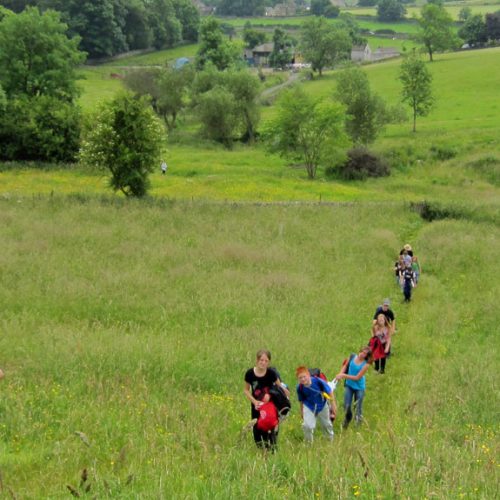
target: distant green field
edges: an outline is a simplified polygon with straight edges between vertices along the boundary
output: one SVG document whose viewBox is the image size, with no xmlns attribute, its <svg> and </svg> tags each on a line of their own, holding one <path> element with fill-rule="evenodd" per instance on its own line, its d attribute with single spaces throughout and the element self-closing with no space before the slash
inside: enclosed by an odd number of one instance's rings
<svg viewBox="0 0 500 500">
<path fill-rule="evenodd" d="M 298 30 L 303 23 L 311 17 L 306 16 L 304 17 L 276 18 L 267 18 L 269 17 L 247 19 L 237 18 L 233 18 L 223 19 L 224 22 L 235 27 L 243 27 L 249 20 L 253 26 L 271 27 L 274 26 L 283 26 Z M 360 27 L 367 30 L 390 29 L 398 33 L 414 33 L 417 29 L 417 24 L 411 21 L 407 21 L 396 23 L 382 23 L 375 20 L 367 20 L 361 19 L 357 21 Z M 331 19 L 328 21 L 332 24 L 338 23 L 339 21 L 335 19 Z"/>
<path fill-rule="evenodd" d="M 479 14 L 483 15 L 487 13 L 491 13 L 500 10 L 500 3 L 492 4 L 476 4 L 450 5 L 446 2 L 444 6 L 454 20 L 459 20 L 459 14 L 462 8 L 466 6 L 470 7 L 471 11 L 473 15 Z M 349 12 L 356 16 L 372 16 L 376 19 L 377 11 L 375 7 L 358 7 L 354 8 L 341 9 L 344 11 Z M 406 18 L 410 19 L 414 17 L 418 17 L 420 14 L 421 7 L 407 7 L 407 11 Z"/>
</svg>

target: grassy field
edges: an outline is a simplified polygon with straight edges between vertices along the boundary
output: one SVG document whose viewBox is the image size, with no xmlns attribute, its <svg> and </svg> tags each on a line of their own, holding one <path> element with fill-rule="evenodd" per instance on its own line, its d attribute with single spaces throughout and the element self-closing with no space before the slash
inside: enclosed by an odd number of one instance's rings
<svg viewBox="0 0 500 500">
<path fill-rule="evenodd" d="M 500 2 L 495 3 L 486 4 L 472 3 L 468 3 L 452 5 L 445 3 L 444 6 L 446 10 L 452 17 L 455 21 L 459 20 L 460 11 L 466 6 L 470 7 L 472 15 L 480 14 L 484 16 L 486 14 L 495 12 L 500 9 Z M 377 15 L 377 11 L 375 7 L 357 7 L 355 8 L 351 8 L 343 9 L 343 11 L 349 12 L 356 16 L 373 16 L 375 19 Z M 407 11 L 405 18 L 410 19 L 420 16 L 421 7 L 415 7 L 412 6 L 406 7 Z"/>
<path fill-rule="evenodd" d="M 498 485 L 498 383 L 493 375 L 499 367 L 496 354 L 498 281 L 494 280 L 499 243 L 497 227 L 465 220 L 423 221 L 402 204 L 363 204 L 340 206 L 253 206 L 200 203 L 141 203 L 56 197 L 0 201 L 2 301 L 2 367 L 6 373 L 0 401 L 3 493 L 16 498 L 68 498 L 67 484 L 81 492 L 90 483 L 90 495 L 99 498 L 485 498 L 495 498 Z M 294 384 L 293 370 L 300 363 L 318 366 L 333 377 L 345 356 L 368 340 L 372 311 L 384 296 L 391 296 L 399 325 L 392 358 L 384 378 L 369 373 L 364 428 L 341 431 L 338 421 L 333 445 L 319 438 L 311 449 L 304 447 L 296 401 L 292 417 L 281 427 L 279 452 L 265 460 L 242 429 L 250 413 L 242 392 L 244 371 L 253 364 L 255 350 L 269 347 L 286 383 Z M 396 251 L 409 240 L 420 255 L 424 273 L 411 306 L 404 306 L 390 270 Z M 79 488 L 83 468 L 88 472 L 88 480 Z"/>
<path fill-rule="evenodd" d="M 364 182 L 329 181 L 320 172 L 318 181 L 309 182 L 303 170 L 289 168 L 281 158 L 271 155 L 258 146 L 250 148 L 238 144 L 232 151 L 191 137 L 184 139 L 183 127 L 192 126 L 181 119 L 179 131 L 170 138 L 168 155 L 169 171 L 168 176 L 159 176 L 159 169 L 151 177 L 153 195 L 175 199 L 193 199 L 281 201 L 288 200 L 331 201 L 380 200 L 393 201 L 429 199 L 455 203 L 463 200 L 473 204 L 498 205 L 500 113 L 498 107 L 497 90 L 500 85 L 499 59 L 500 48 L 438 55 L 435 62 L 428 65 L 434 77 L 436 106 L 428 117 L 417 119 L 417 134 L 411 133 L 410 123 L 388 126 L 373 147 L 390 159 L 393 169 L 392 177 Z M 108 192 L 106 176 L 76 168 L 41 171 L 28 165 L 23 169 L 8 169 L 0 173 L 0 193 L 6 196 L 31 196 L 36 193 L 57 194 L 79 193 L 102 194 Z M 364 67 L 375 90 L 391 103 L 397 103 L 400 93 L 400 85 L 397 78 L 400 61 L 395 60 Z M 315 95 L 326 97 L 332 94 L 335 86 L 335 72 L 327 72 L 323 78 L 303 83 L 304 88 Z M 83 82 L 88 86 L 81 98 L 84 109 L 90 109 L 106 94 L 100 86 L 103 80 L 89 79 Z M 112 95 L 122 85 L 120 81 L 109 79 L 108 95 Z M 264 123 L 273 115 L 274 107 L 261 108 Z M 105 66 L 98 68 L 103 78 L 114 70 Z"/>
</svg>

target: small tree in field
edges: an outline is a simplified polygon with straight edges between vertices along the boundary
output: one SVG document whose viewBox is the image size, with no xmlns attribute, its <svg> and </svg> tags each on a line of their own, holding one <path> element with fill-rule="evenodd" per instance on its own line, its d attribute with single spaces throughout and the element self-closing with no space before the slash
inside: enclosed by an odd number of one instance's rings
<svg viewBox="0 0 500 500">
<path fill-rule="evenodd" d="M 403 102 L 408 103 L 413 112 L 413 132 L 416 132 L 416 120 L 417 116 L 426 116 L 432 107 L 434 102 L 431 85 L 432 83 L 432 77 L 425 63 L 413 53 L 406 57 L 401 66 L 399 78 L 403 84 L 402 97 Z"/>
<path fill-rule="evenodd" d="M 149 186 L 148 176 L 160 159 L 165 132 L 161 123 L 154 113 L 147 98 L 134 95 L 127 91 L 101 106 L 87 129 L 81 151 L 81 160 L 85 163 L 111 172 L 110 186 L 116 191 L 120 191 L 127 196 L 141 197 L 147 194 Z"/>
<path fill-rule="evenodd" d="M 295 161 L 303 162 L 310 180 L 315 178 L 318 165 L 329 162 L 338 155 L 340 149 L 348 146 L 348 140 L 343 127 L 344 119 L 344 112 L 342 107 L 332 101 L 319 101 L 306 94 L 300 87 L 286 91 L 277 102 L 277 117 L 269 124 L 265 133 L 271 150 L 277 152 L 283 156 Z"/>
</svg>

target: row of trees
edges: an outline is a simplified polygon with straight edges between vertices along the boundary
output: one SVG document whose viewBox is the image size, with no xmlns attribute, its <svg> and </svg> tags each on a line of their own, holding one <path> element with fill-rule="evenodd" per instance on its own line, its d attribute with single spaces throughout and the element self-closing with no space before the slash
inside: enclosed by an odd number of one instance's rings
<svg viewBox="0 0 500 500">
<path fill-rule="evenodd" d="M 154 47 L 158 49 L 170 47 L 182 41 L 197 42 L 200 19 L 199 12 L 190 0 L 2 0 L 4 6 L 18 13 L 30 6 L 35 6 L 44 11 L 51 9 L 61 12 L 61 19 L 69 26 L 69 36 L 80 36 L 80 49 L 84 51 L 92 58 L 107 57 L 130 50 Z"/>
</svg>

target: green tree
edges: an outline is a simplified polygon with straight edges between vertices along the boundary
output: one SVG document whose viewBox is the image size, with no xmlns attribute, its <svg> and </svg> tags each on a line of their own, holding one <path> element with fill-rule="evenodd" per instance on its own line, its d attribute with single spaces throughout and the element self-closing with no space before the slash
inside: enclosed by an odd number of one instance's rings
<svg viewBox="0 0 500 500">
<path fill-rule="evenodd" d="M 260 119 L 260 114 L 257 99 L 260 93 L 260 83 L 259 78 L 255 76 L 248 71 L 233 71 L 227 73 L 224 78 L 226 86 L 233 96 L 236 103 L 236 110 L 243 132 L 243 139 L 253 143 L 255 137 L 256 129 Z"/>
<path fill-rule="evenodd" d="M 399 78 L 403 85 L 402 94 L 402 101 L 407 103 L 411 107 L 413 115 L 413 132 L 416 132 L 416 120 L 417 116 L 426 116 L 431 109 L 434 103 L 434 99 L 432 93 L 432 75 L 424 62 L 413 52 L 402 61 Z"/>
<path fill-rule="evenodd" d="M 110 185 L 115 191 L 121 191 L 125 196 L 142 197 L 146 195 L 149 187 L 149 173 L 153 171 L 160 158 L 165 137 L 165 131 L 161 123 L 156 117 L 147 99 L 128 92 L 124 92 L 116 97 L 112 101 L 102 104 L 86 128 L 80 156 L 82 162 L 105 170 L 109 170 L 111 174 Z"/>
<path fill-rule="evenodd" d="M 462 7 L 458 15 L 458 19 L 463 22 L 470 18 L 472 15 L 472 9 L 468 6 Z"/>
<path fill-rule="evenodd" d="M 220 0 L 219 4 L 217 8 L 217 13 L 221 15 L 240 16 L 260 16 L 264 14 L 266 4 L 264 0 Z"/>
<path fill-rule="evenodd" d="M 273 36 L 273 49 L 269 57 L 269 63 L 273 68 L 277 69 L 281 69 L 291 62 L 292 58 L 292 54 L 291 47 L 292 44 L 290 39 L 284 30 L 280 28 L 275 28 Z"/>
<path fill-rule="evenodd" d="M 493 13 L 488 13 L 485 17 L 486 27 L 488 35 L 488 39 L 493 40 L 500 40 L 500 10 Z"/>
<path fill-rule="evenodd" d="M 20 14 L 7 16 L 0 24 L 0 83 L 8 96 L 23 95 L 29 96 L 48 95 L 70 102 L 78 95 L 75 68 L 84 61 L 86 55 L 78 50 L 79 38 L 69 39 L 66 34 L 67 26 L 60 21 L 60 15 L 52 10 L 41 14 L 37 8 L 29 7 Z"/>
<path fill-rule="evenodd" d="M 315 15 L 316 16 L 323 16 L 325 13 L 326 8 L 331 5 L 329 0 L 311 0 L 310 10 L 311 14 Z"/>
<path fill-rule="evenodd" d="M 458 32 L 459 37 L 463 39 L 467 43 L 470 45 L 482 45 L 488 41 L 488 35 L 485 21 L 483 19 L 482 15 L 478 14 L 469 17 L 464 23 Z"/>
<path fill-rule="evenodd" d="M 335 93 L 335 98 L 341 102 L 346 107 L 346 130 L 354 143 L 366 145 L 373 142 L 385 124 L 389 121 L 385 105 L 381 98 L 372 92 L 370 86 L 368 78 L 365 72 L 358 67 L 350 67 L 340 72 L 337 77 L 337 85 Z"/>
<path fill-rule="evenodd" d="M 30 96 L 20 95 L 6 99 L 4 110 L 0 115 L 0 159 L 7 160 L 58 161 L 70 162 L 74 160 L 80 146 L 80 110 L 72 103 L 47 95 Z"/>
<path fill-rule="evenodd" d="M 251 49 L 265 42 L 267 38 L 265 32 L 259 31 L 251 27 L 251 23 L 247 22 L 244 27 L 243 32 L 243 39 L 247 48 Z"/>
<path fill-rule="evenodd" d="M 220 73 L 214 66 L 209 66 L 203 71 L 198 73 L 194 80 L 192 88 L 192 100 L 197 114 L 201 119 L 203 126 L 203 134 L 210 139 L 216 140 L 230 147 L 235 138 L 240 137 L 248 141 L 253 141 L 260 116 L 257 98 L 260 92 L 260 83 L 258 78 L 246 70 L 233 69 Z"/>
<path fill-rule="evenodd" d="M 148 0 L 148 9 L 150 13 L 150 24 L 154 33 L 153 41 L 154 47 L 158 49 L 171 47 L 182 40 L 182 24 L 176 16 L 174 5 L 172 0 Z"/>
<path fill-rule="evenodd" d="M 174 5 L 176 15 L 182 26 L 182 38 L 184 41 L 197 42 L 198 40 L 200 24 L 200 15 L 198 10 L 194 4 L 189 0 L 175 0 Z"/>
<path fill-rule="evenodd" d="M 196 65 L 198 69 L 203 69 L 207 63 L 211 63 L 219 70 L 223 70 L 238 63 L 241 59 L 240 50 L 239 46 L 235 43 L 229 41 L 224 35 L 219 22 L 216 18 L 211 16 L 203 19 L 200 29 L 200 44 L 196 58 Z"/>
<path fill-rule="evenodd" d="M 277 102 L 277 116 L 268 125 L 264 133 L 271 150 L 293 161 L 302 162 L 305 166 L 309 179 L 314 179 L 319 165 L 330 163 L 336 157 L 340 156 L 340 151 L 348 146 L 348 140 L 343 127 L 344 121 L 344 111 L 340 105 L 331 101 L 320 101 L 307 94 L 298 86 L 283 93 Z"/>
<path fill-rule="evenodd" d="M 406 13 L 406 9 L 404 5 L 398 0 L 380 0 L 377 4 L 377 16 L 379 21 L 386 22 L 390 22 L 399 21 L 403 19 Z"/>
<path fill-rule="evenodd" d="M 339 61 L 349 59 L 352 46 L 352 42 L 348 32 L 331 26 L 324 17 L 314 17 L 307 20 L 303 23 L 301 33 L 302 37 L 300 46 L 305 60 L 311 63 L 312 71 L 317 71 L 321 77 L 323 68 L 332 66 Z"/>
<path fill-rule="evenodd" d="M 423 44 L 429 56 L 431 63 L 433 60 L 433 53 L 437 51 L 443 51 L 452 48 L 458 44 L 458 40 L 452 29 L 453 21 L 450 15 L 443 6 L 429 3 L 423 6 L 421 10 L 421 16 L 418 18 L 419 30 L 416 36 L 417 42 Z"/>
<path fill-rule="evenodd" d="M 324 15 L 327 18 L 336 18 L 339 16 L 340 12 L 340 8 L 338 6 L 332 5 L 330 5 L 325 8 Z"/>
</svg>

